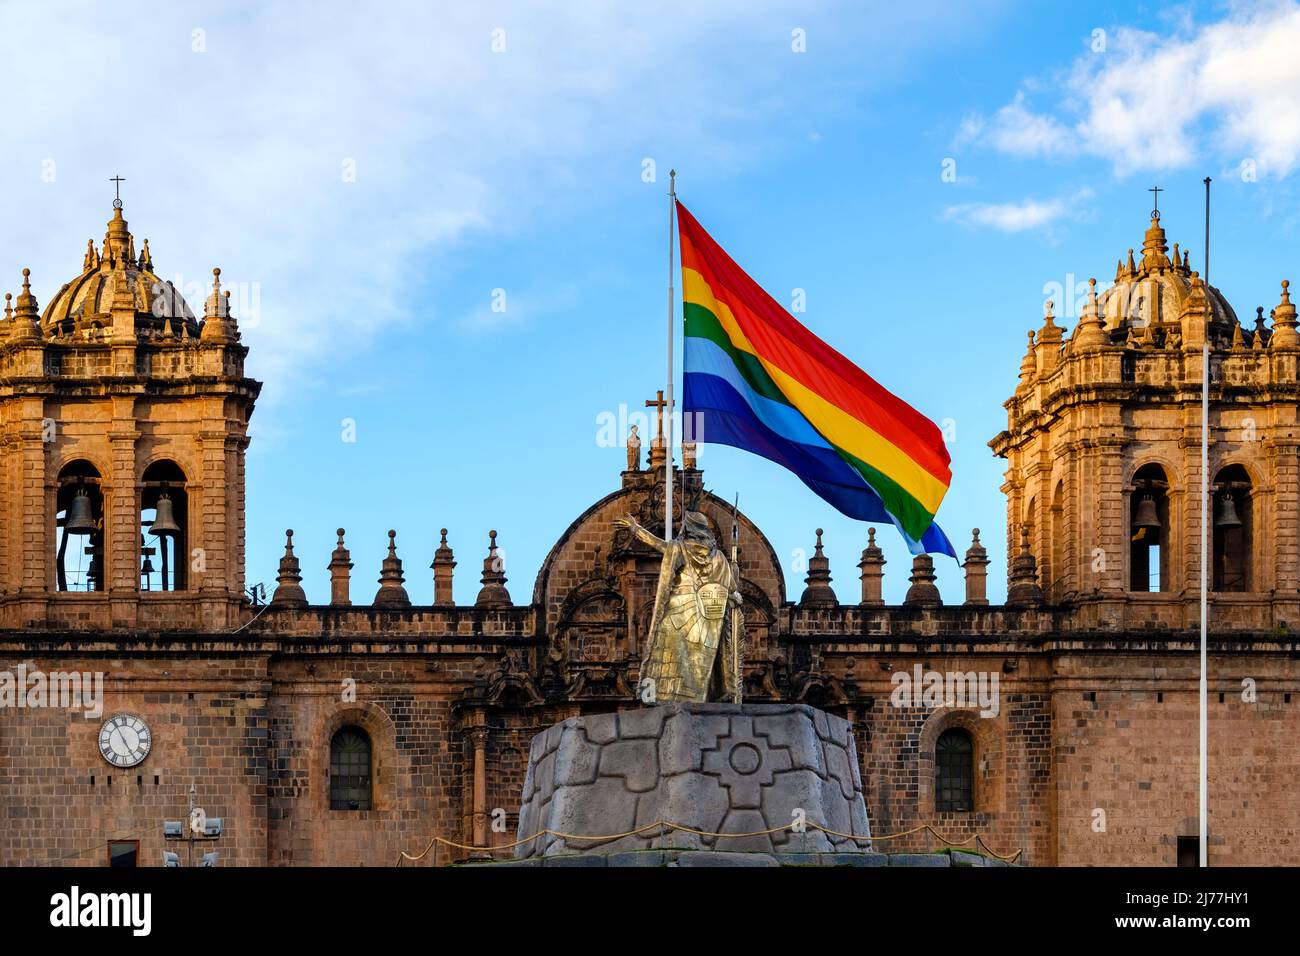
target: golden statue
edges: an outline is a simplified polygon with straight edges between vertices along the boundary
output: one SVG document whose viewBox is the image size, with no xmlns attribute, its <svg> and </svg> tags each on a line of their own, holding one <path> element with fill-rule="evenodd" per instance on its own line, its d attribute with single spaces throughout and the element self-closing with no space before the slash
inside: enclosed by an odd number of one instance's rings
<svg viewBox="0 0 1300 956">
<path fill-rule="evenodd" d="M 614 520 L 617 527 L 629 529 L 635 537 L 664 554 L 642 667 L 641 681 L 653 681 L 647 703 L 682 701 L 740 701 L 743 628 L 740 612 L 739 576 L 733 560 L 729 560 L 719 548 L 705 516 L 697 511 L 686 511 L 681 535 L 668 542 L 648 531 L 630 516 Z"/>
</svg>

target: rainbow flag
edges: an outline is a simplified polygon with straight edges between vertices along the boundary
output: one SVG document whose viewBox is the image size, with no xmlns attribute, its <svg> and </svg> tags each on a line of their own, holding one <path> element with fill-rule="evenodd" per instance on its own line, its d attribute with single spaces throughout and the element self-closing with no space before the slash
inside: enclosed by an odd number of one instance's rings
<svg viewBox="0 0 1300 956">
<path fill-rule="evenodd" d="M 783 465 L 840 512 L 862 521 L 893 522 L 904 535 L 913 553 L 957 553 L 933 518 L 951 482 L 950 459 L 939 428 L 797 322 L 729 257 L 681 203 L 677 201 L 685 325 L 684 413 L 691 414 L 698 440 L 733 445 Z"/>
</svg>

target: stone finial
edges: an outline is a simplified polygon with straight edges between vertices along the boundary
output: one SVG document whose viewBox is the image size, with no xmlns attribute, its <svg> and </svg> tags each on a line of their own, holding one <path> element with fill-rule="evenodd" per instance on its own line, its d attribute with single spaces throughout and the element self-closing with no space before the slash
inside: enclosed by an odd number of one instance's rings
<svg viewBox="0 0 1300 956">
<path fill-rule="evenodd" d="M 149 240 L 146 238 L 143 242 L 142 250 L 138 260 L 138 268 L 143 271 L 147 271 L 152 272 L 153 266 L 153 262 L 149 246 Z"/>
<path fill-rule="evenodd" d="M 1179 330 L 1184 351 L 1199 351 L 1205 343 L 1211 316 L 1210 306 L 1205 285 L 1196 271 L 1191 271 L 1190 276 L 1190 290 L 1184 301 L 1179 317 Z"/>
<path fill-rule="evenodd" d="M 1131 247 L 1127 252 L 1127 258 L 1126 275 L 1129 277 L 1136 277 L 1138 271 L 1134 259 L 1134 251 Z"/>
<path fill-rule="evenodd" d="M 439 606 L 454 606 L 453 589 L 453 571 L 456 564 L 453 551 L 448 544 L 446 527 L 440 530 L 441 537 L 440 544 L 435 553 L 431 567 L 434 572 L 434 605 Z"/>
<path fill-rule="evenodd" d="M 1055 342 L 1059 344 L 1063 336 L 1063 329 L 1054 323 L 1054 301 L 1049 299 L 1044 302 L 1044 323 L 1038 337 L 1039 343 Z"/>
<path fill-rule="evenodd" d="M 883 566 L 887 563 L 883 556 L 883 552 L 876 542 L 875 538 L 876 528 L 868 527 L 868 542 L 862 553 L 859 564 L 861 585 L 861 606 L 883 606 Z"/>
<path fill-rule="evenodd" d="M 380 586 L 372 604 L 377 607 L 397 609 L 409 607 L 411 602 L 404 586 L 404 578 L 401 561 L 397 556 L 395 546 L 396 530 L 388 530 L 389 539 L 388 556 L 383 560 L 379 582 Z"/>
<path fill-rule="evenodd" d="M 1170 266 L 1170 262 L 1166 254 L 1168 249 L 1165 232 L 1160 223 L 1160 218 L 1157 214 L 1152 216 L 1150 225 L 1145 234 L 1143 245 L 1142 271 L 1148 274 L 1166 271 Z"/>
<path fill-rule="evenodd" d="M 103 258 L 108 260 L 111 268 L 116 269 L 125 269 L 131 242 L 131 237 L 127 222 L 124 218 L 121 207 L 115 207 L 112 219 L 108 222 L 103 247 Z"/>
<path fill-rule="evenodd" d="M 1264 311 L 1264 307 L 1260 306 L 1256 310 L 1255 326 L 1253 331 L 1252 348 L 1258 350 L 1264 348 L 1267 343 L 1268 333 L 1265 326 Z"/>
<path fill-rule="evenodd" d="M 627 452 L 627 472 L 635 472 L 640 470 L 640 453 L 642 445 L 641 439 L 638 433 L 638 427 L 635 423 L 630 426 L 626 444 Z"/>
<path fill-rule="evenodd" d="M 205 302 L 204 317 L 201 334 L 201 341 L 222 344 L 238 342 L 240 337 L 235 319 L 230 313 L 228 291 L 223 294 L 220 281 L 221 270 L 214 267 L 212 291 Z"/>
<path fill-rule="evenodd" d="M 1281 300 L 1273 310 L 1273 330 L 1269 344 L 1271 348 L 1289 349 L 1300 348 L 1300 332 L 1297 332 L 1297 308 L 1290 300 L 1289 291 L 1289 280 L 1283 280 L 1281 284 L 1282 289 Z"/>
<path fill-rule="evenodd" d="M 914 555 L 912 572 L 909 578 L 910 586 L 904 598 L 904 605 L 926 607 L 936 607 L 942 604 L 941 595 L 935 583 L 936 577 L 933 561 L 929 554 Z"/>
<path fill-rule="evenodd" d="M 979 538 L 980 530 L 975 527 L 972 531 L 972 544 L 966 553 L 965 568 L 966 605 L 987 605 L 987 568 L 990 562 L 986 550 L 982 545 Z"/>
<path fill-rule="evenodd" d="M 1044 303 L 1044 323 L 1038 334 L 1037 340 L 1039 347 L 1036 351 L 1037 368 L 1039 372 L 1046 373 L 1052 370 L 1058 362 L 1060 357 L 1060 350 L 1064 336 L 1063 328 L 1055 324 L 1053 311 L 1055 303 L 1049 299 Z"/>
<path fill-rule="evenodd" d="M 1037 366 L 1035 340 L 1035 332 L 1031 329 L 1028 333 L 1028 346 L 1026 354 L 1022 360 L 1020 371 L 1020 383 L 1021 387 L 1027 386 L 1033 382 L 1037 374 Z"/>
<path fill-rule="evenodd" d="M 808 574 L 805 580 L 806 586 L 800 600 L 800 605 L 827 606 L 836 606 L 838 602 L 834 592 L 830 586 L 832 579 L 829 568 L 829 560 L 824 556 L 822 539 L 823 529 L 819 528 L 816 531 L 816 539 L 814 555 L 808 562 Z"/>
<path fill-rule="evenodd" d="M 83 272 L 88 272 L 98 267 L 99 261 L 92 238 L 87 240 L 87 250 L 83 259 Z"/>
<path fill-rule="evenodd" d="M 1071 349 L 1090 348 L 1106 344 L 1108 339 L 1100 312 L 1098 298 L 1096 292 L 1096 278 L 1090 278 L 1088 294 L 1077 325 L 1071 340 Z"/>
<path fill-rule="evenodd" d="M 30 288 L 30 269 L 24 267 L 22 271 L 23 279 L 22 288 L 15 301 L 15 307 L 13 311 L 13 326 L 11 330 L 11 336 L 14 341 L 26 341 L 39 340 L 41 335 L 38 303 Z"/>
<path fill-rule="evenodd" d="M 1043 597 L 1042 590 L 1038 583 L 1038 576 L 1036 560 L 1030 550 L 1029 535 L 1030 529 L 1028 524 L 1023 524 L 1021 530 L 1021 547 L 1020 552 L 1012 563 L 1007 600 L 1007 605 L 1024 606 L 1036 606 L 1042 603 Z"/>
<path fill-rule="evenodd" d="M 13 327 L 12 322 L 12 297 L 11 293 L 5 293 L 5 303 L 3 321 L 0 321 L 0 342 L 5 341 L 8 337 L 10 332 Z"/>
<path fill-rule="evenodd" d="M 1233 321 L 1233 331 L 1231 345 L 1231 349 L 1236 350 L 1243 350 L 1246 348 L 1243 330 L 1240 323 Z"/>
<path fill-rule="evenodd" d="M 496 541 L 498 532 L 491 530 L 489 536 L 490 540 L 488 553 L 484 561 L 481 581 L 482 587 L 476 599 L 476 606 L 498 607 L 511 605 L 511 598 L 505 586 L 507 579 L 504 569 L 504 559 L 499 553 Z"/>
<path fill-rule="evenodd" d="M 296 608 L 304 608 L 309 605 L 304 591 L 300 584 L 302 578 L 299 560 L 294 553 L 292 543 L 293 529 L 287 529 L 285 551 L 280 561 L 277 579 L 277 587 L 272 597 L 271 603 L 273 607 Z"/>
<path fill-rule="evenodd" d="M 337 528 L 337 545 L 332 554 L 328 567 L 331 577 L 331 606 L 350 606 L 350 572 L 354 565 L 350 559 L 350 552 L 345 546 L 344 539 L 345 529 Z"/>
</svg>

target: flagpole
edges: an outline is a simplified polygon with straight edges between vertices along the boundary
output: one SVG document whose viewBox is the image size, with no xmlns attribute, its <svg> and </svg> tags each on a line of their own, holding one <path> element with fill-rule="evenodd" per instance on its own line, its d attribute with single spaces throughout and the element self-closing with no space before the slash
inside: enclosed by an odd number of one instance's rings
<svg viewBox="0 0 1300 956">
<path fill-rule="evenodd" d="M 1199 740 L 1199 867 L 1208 867 L 1208 730 L 1207 707 L 1208 555 L 1209 480 L 1208 474 L 1209 392 L 1210 362 L 1209 355 L 1210 321 L 1212 310 L 1209 294 L 1210 189 L 1211 179 L 1207 176 L 1204 180 L 1205 190 L 1205 254 L 1206 320 L 1202 354 L 1201 486 L 1201 522 L 1200 613 Z"/>
<path fill-rule="evenodd" d="M 673 537 L 673 457 L 674 355 L 675 293 L 674 261 L 675 181 L 675 170 L 670 170 L 668 233 L 668 294 L 667 317 L 667 373 L 666 404 L 660 413 L 668 415 L 664 430 L 666 446 L 665 471 L 665 540 L 671 541 Z"/>
</svg>

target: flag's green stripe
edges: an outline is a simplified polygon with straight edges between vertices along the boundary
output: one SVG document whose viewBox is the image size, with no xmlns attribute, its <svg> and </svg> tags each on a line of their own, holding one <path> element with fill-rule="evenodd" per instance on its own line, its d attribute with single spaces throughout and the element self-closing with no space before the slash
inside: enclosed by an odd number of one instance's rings
<svg viewBox="0 0 1300 956">
<path fill-rule="evenodd" d="M 731 341 L 715 315 L 708 308 L 688 301 L 685 305 L 685 334 L 689 336 L 707 338 L 727 353 L 746 382 L 757 393 L 768 399 L 793 407 L 755 356 L 736 347 Z M 933 521 L 933 515 L 914 497 L 887 475 L 834 444 L 828 442 L 834 450 L 860 474 L 865 482 L 879 495 L 887 510 L 897 518 L 904 529 L 912 538 L 919 540 Z"/>
<path fill-rule="evenodd" d="M 709 339 L 726 352 L 736 365 L 742 376 L 754 391 L 766 398 L 793 407 L 755 356 L 736 347 L 712 311 L 696 303 L 686 302 L 684 307 L 685 317 L 685 335 Z"/>
<path fill-rule="evenodd" d="M 918 541 L 928 529 L 934 517 L 919 501 L 886 475 L 832 443 L 832 447 L 856 470 L 879 496 L 888 511 L 896 517 L 909 536 Z"/>
</svg>

